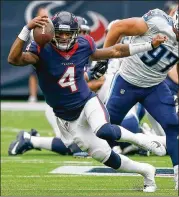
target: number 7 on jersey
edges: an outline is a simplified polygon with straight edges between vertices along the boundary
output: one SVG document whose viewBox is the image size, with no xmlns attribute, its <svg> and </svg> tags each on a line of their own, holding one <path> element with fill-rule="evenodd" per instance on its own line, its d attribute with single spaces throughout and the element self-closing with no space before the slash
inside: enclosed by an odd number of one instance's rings
<svg viewBox="0 0 179 197">
<path fill-rule="evenodd" d="M 66 71 L 65 71 L 63 75 L 58 82 L 59 85 L 63 88 L 70 87 L 72 93 L 73 92 L 77 91 L 77 88 L 75 80 L 75 66 L 69 66 Z"/>
</svg>

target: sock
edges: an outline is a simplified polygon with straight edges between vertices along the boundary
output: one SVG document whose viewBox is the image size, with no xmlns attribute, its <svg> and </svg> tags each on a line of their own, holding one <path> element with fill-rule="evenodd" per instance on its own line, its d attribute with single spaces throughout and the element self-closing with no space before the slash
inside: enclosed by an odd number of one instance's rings
<svg viewBox="0 0 179 197">
<path fill-rule="evenodd" d="M 71 154 L 71 152 L 69 148 L 67 148 L 61 140 L 62 139 L 51 137 L 41 137 L 31 136 L 30 142 L 31 142 L 34 148 L 40 148 L 52 151 L 62 155 Z"/>
<path fill-rule="evenodd" d="M 149 167 L 152 168 L 152 166 L 146 163 L 141 163 L 134 161 L 123 155 L 119 154 L 117 154 L 113 151 L 111 151 L 111 154 L 109 158 L 106 162 L 104 162 L 105 165 L 117 170 L 117 171 L 121 171 L 128 172 L 136 173 L 140 174 L 145 177 L 145 183 L 149 184 L 153 184 L 153 179 L 150 177 L 148 177 L 148 171 Z"/>
<path fill-rule="evenodd" d="M 116 154 L 112 149 L 111 154 L 109 158 L 105 163 L 104 161 L 104 165 L 108 166 L 114 169 L 116 169 L 120 168 L 121 164 L 121 159 L 119 155 L 117 154 Z"/>
<path fill-rule="evenodd" d="M 31 136 L 30 141 L 32 144 L 34 148 L 40 148 L 48 150 L 52 150 L 52 142 L 54 138 L 52 137 L 41 137 Z"/>
<path fill-rule="evenodd" d="M 145 184 L 153 184 L 153 177 L 148 176 L 148 172 L 149 168 L 152 169 L 154 169 L 154 167 L 149 164 L 145 163 L 141 163 L 134 161 L 123 155 L 120 155 L 121 161 L 121 165 L 119 169 L 116 171 L 120 171 L 129 172 L 141 174 L 145 179 L 145 183 L 143 184 L 147 183 Z"/>
<path fill-rule="evenodd" d="M 178 175 L 179 171 L 178 173 L 179 169 L 179 165 L 175 165 L 177 166 L 174 166 L 174 179 L 176 183 L 176 189 L 178 189 Z"/>
<path fill-rule="evenodd" d="M 174 174 L 178 174 L 179 169 L 179 165 L 175 165 L 177 166 L 174 166 Z"/>
<path fill-rule="evenodd" d="M 72 153 L 76 153 L 81 152 L 83 151 L 78 147 L 78 145 L 74 143 L 70 145 L 69 148 L 70 149 Z"/>
<path fill-rule="evenodd" d="M 70 149 L 65 146 L 61 139 L 57 138 L 54 138 L 52 142 L 52 151 L 58 153 L 62 155 L 65 155 L 70 154 L 71 156 L 72 153 Z"/>
<path fill-rule="evenodd" d="M 134 144 L 138 143 L 138 139 L 136 134 L 135 134 L 120 126 L 119 126 L 121 130 L 121 137 L 119 141 L 128 142 L 134 143 L 132 142 L 136 143 Z"/>
</svg>

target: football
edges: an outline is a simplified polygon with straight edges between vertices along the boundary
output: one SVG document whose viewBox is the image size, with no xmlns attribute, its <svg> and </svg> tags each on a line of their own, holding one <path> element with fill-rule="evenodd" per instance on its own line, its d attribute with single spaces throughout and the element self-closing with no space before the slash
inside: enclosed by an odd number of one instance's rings
<svg viewBox="0 0 179 197">
<path fill-rule="evenodd" d="M 49 23 L 46 24 L 48 25 L 41 27 L 36 27 L 33 31 L 33 36 L 35 41 L 40 47 L 44 47 L 45 45 L 46 44 L 50 42 L 51 42 L 51 41 L 53 38 L 55 33 L 54 32 L 54 27 L 52 22 L 49 18 Z"/>
</svg>

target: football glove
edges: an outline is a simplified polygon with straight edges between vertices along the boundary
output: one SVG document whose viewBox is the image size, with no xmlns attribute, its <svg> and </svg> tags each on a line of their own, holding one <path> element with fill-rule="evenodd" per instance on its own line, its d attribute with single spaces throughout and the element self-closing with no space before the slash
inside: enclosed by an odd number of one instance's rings
<svg viewBox="0 0 179 197">
<path fill-rule="evenodd" d="M 101 61 L 97 61 L 97 62 L 93 68 L 91 68 L 89 72 L 90 72 L 90 80 L 93 79 L 98 79 L 102 76 L 104 75 L 108 68 L 108 60 L 99 60 Z"/>
</svg>

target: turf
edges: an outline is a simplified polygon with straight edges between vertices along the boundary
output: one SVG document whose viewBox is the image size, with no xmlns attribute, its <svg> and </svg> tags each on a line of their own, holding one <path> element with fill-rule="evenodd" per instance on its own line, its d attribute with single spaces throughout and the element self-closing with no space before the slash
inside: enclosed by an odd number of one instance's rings
<svg viewBox="0 0 179 197">
<path fill-rule="evenodd" d="M 1 114 L 1 196 L 79 196 L 178 196 L 178 192 L 174 190 L 174 183 L 173 178 L 162 178 L 156 177 L 156 181 L 158 189 L 155 193 L 147 194 L 142 192 L 143 181 L 142 177 L 136 177 L 92 176 L 63 175 L 57 174 L 50 174 L 49 172 L 62 165 L 72 165 L 68 162 L 78 162 L 77 165 L 88 165 L 88 163 L 81 163 L 84 162 L 89 162 L 89 165 L 100 165 L 100 164 L 92 159 L 78 159 L 71 156 L 61 156 L 49 151 L 38 151 L 34 150 L 28 152 L 23 155 L 11 157 L 7 153 L 10 142 L 15 139 L 17 132 L 22 129 L 29 130 L 32 128 L 36 128 L 40 132 L 41 136 L 54 136 L 50 126 L 45 118 L 44 112 L 24 112 L 16 111 L 12 112 L 2 111 Z M 157 167 L 173 167 L 168 156 L 162 157 L 151 156 L 149 157 L 135 155 L 130 158 L 139 161 L 147 162 Z"/>
</svg>

